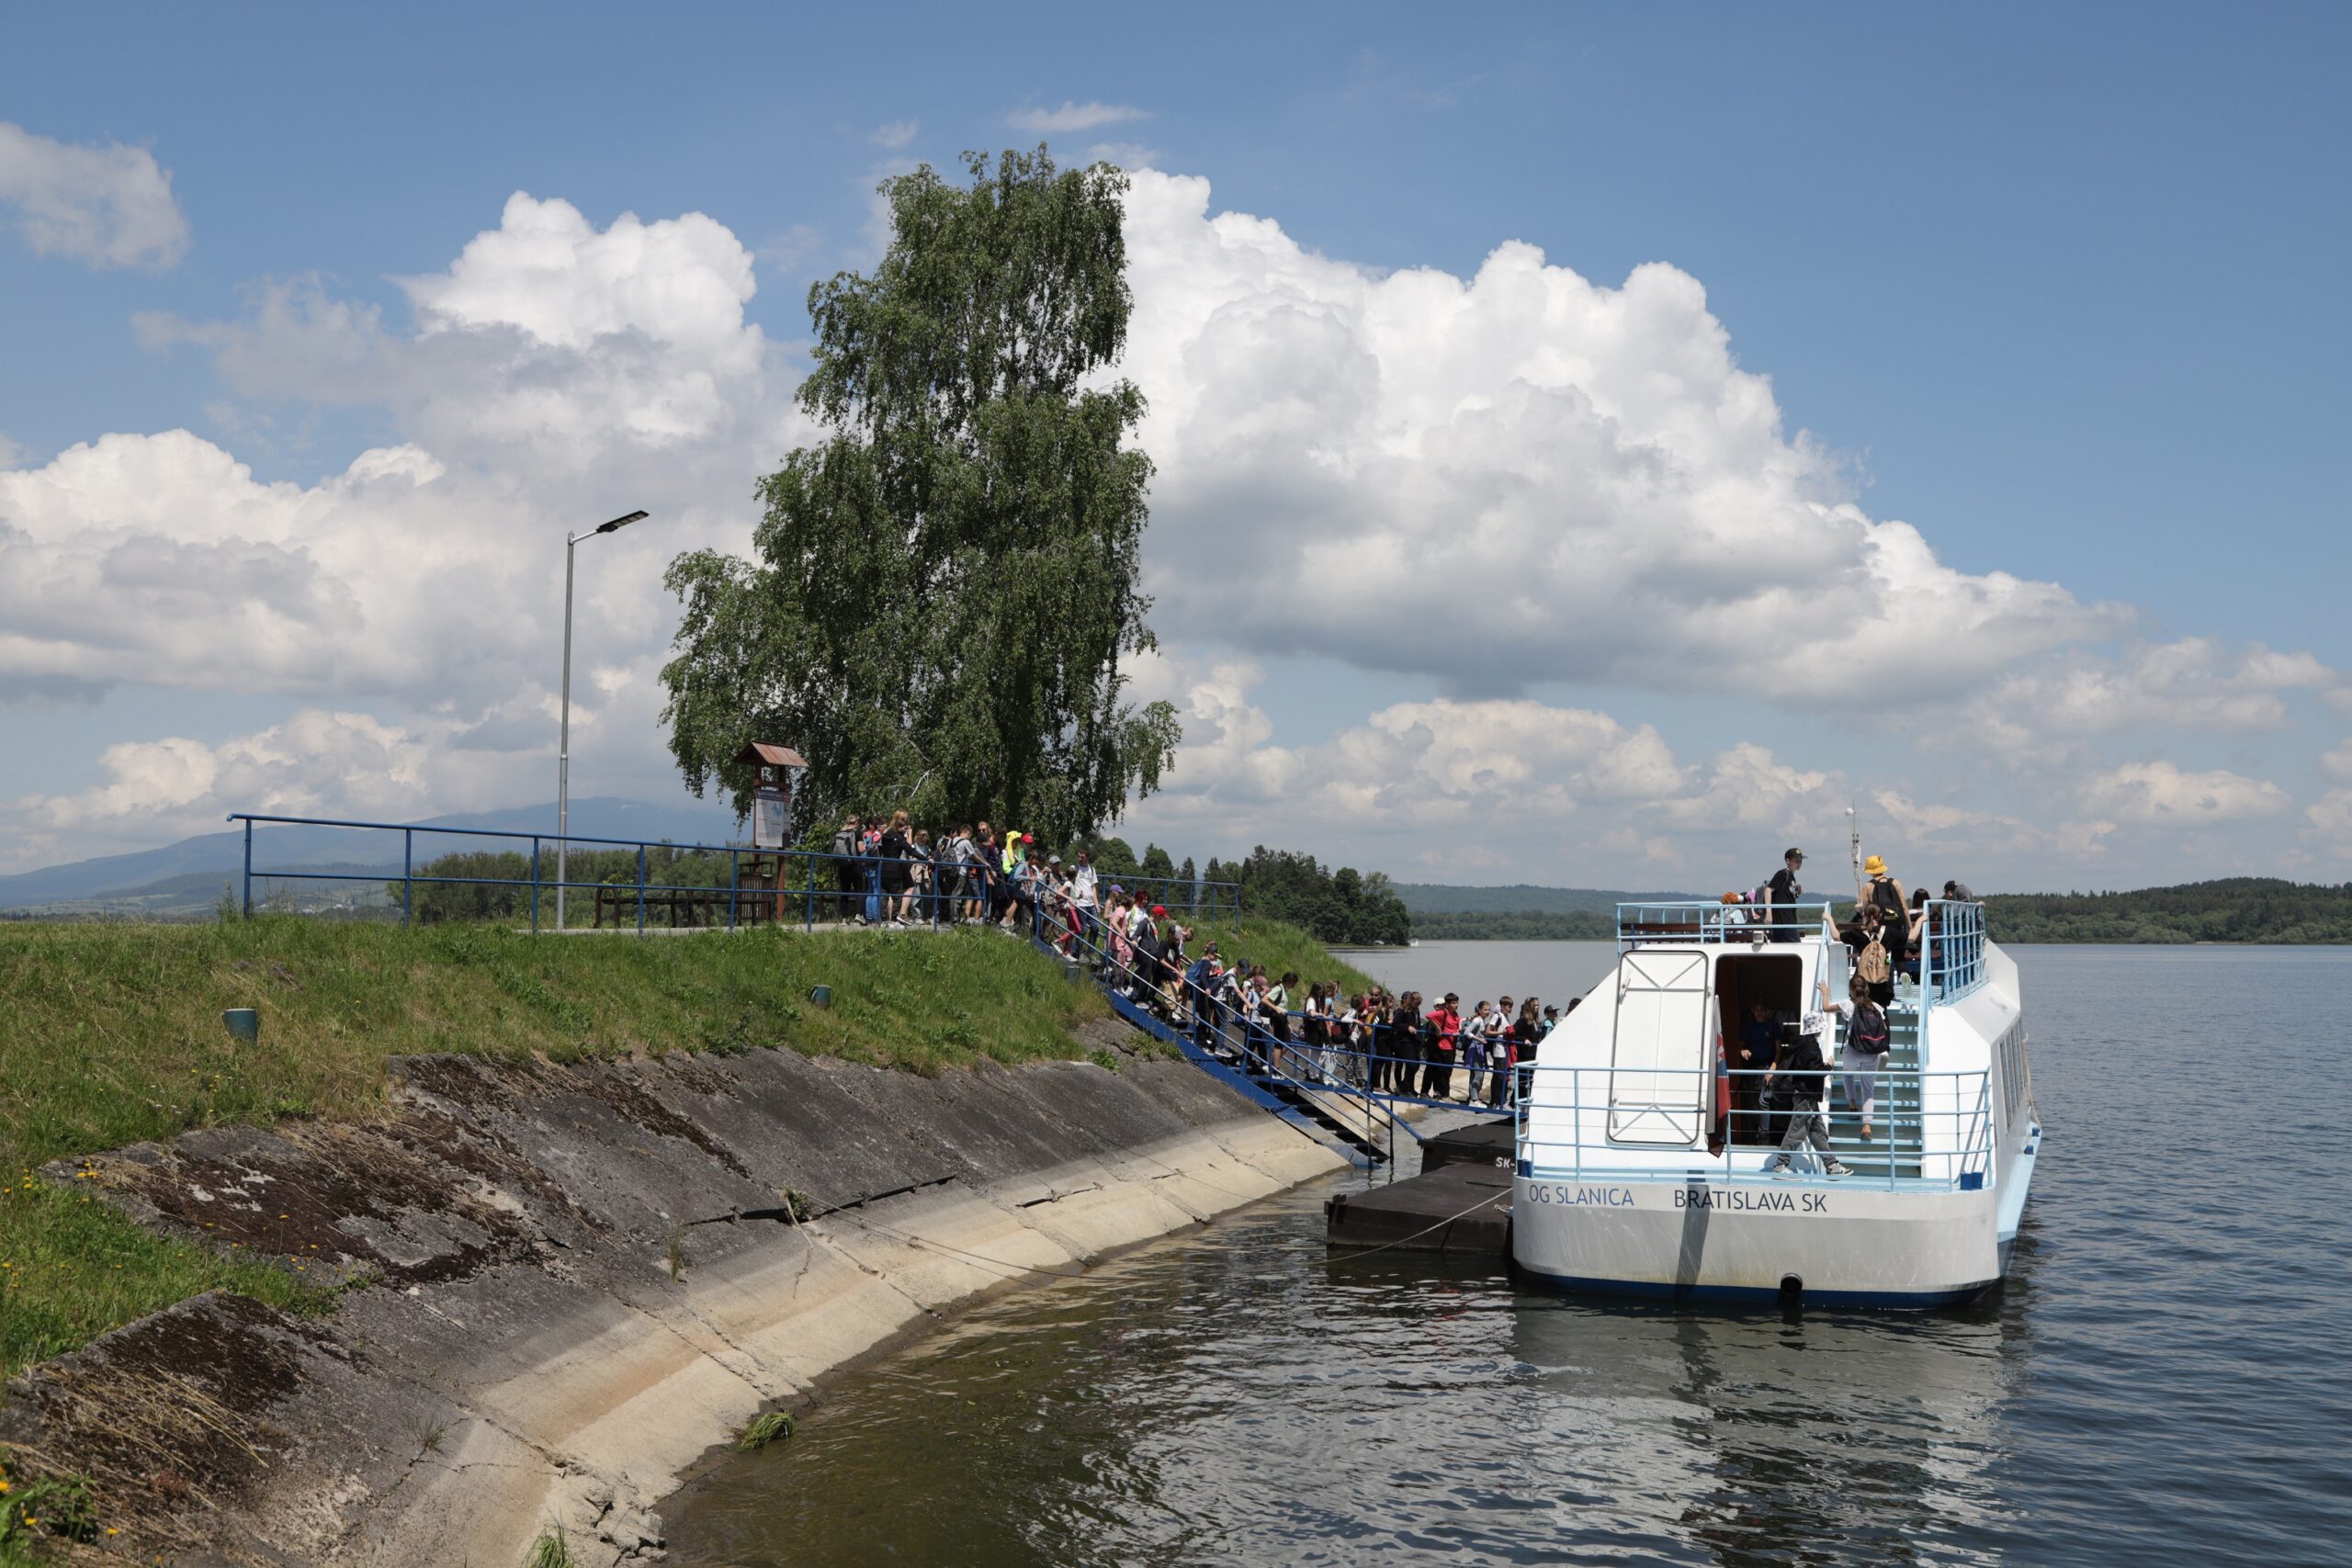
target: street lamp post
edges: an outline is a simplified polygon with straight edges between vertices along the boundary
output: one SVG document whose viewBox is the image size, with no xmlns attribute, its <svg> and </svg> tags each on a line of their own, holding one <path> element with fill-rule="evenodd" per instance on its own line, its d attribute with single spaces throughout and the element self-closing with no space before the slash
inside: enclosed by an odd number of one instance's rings
<svg viewBox="0 0 2352 1568">
<path fill-rule="evenodd" d="M 564 929 L 568 871 L 568 792 L 569 718 L 573 587 L 577 542 L 593 536 L 610 534 L 649 515 L 641 509 L 603 524 L 582 534 L 567 534 L 566 575 L 559 755 L 559 855 L 555 928 L 560 933 Z"/>
</svg>

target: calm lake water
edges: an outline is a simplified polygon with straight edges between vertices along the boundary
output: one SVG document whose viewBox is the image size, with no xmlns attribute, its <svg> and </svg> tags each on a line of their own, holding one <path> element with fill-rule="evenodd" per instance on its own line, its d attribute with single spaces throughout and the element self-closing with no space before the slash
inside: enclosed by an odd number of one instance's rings
<svg viewBox="0 0 2352 1568">
<path fill-rule="evenodd" d="M 2048 1136 L 2009 1284 L 1976 1307 L 1929 1315 L 1696 1312 L 1563 1299 L 1393 1255 L 1351 1261 L 1325 1255 L 1320 1201 L 1359 1174 L 1271 1201 L 1072 1280 L 996 1300 L 827 1393 L 788 1446 L 720 1465 L 668 1506 L 673 1562 L 689 1564 L 1267 1564 L 1642 1562 L 2352 1562 L 2352 1321 L 2337 1006 L 2352 980 L 2352 953 L 2331 950 L 2021 948 L 2036 1091 Z M 1429 944 L 1372 963 L 1392 985 L 1566 997 L 1596 978 L 1607 944 Z"/>
</svg>

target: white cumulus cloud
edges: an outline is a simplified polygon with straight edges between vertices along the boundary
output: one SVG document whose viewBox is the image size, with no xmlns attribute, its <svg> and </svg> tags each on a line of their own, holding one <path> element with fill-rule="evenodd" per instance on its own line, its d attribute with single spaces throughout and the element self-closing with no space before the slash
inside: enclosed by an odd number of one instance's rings
<svg viewBox="0 0 2352 1568">
<path fill-rule="evenodd" d="M 1007 122 L 1018 130 L 1038 134 L 1052 134 L 1090 130 L 1148 118 L 1148 111 L 1138 107 L 1091 100 L 1083 103 L 1067 99 L 1058 107 L 1028 107 L 1007 114 Z"/>
<path fill-rule="evenodd" d="M 1740 368 L 1697 280 L 1669 265 L 1645 265 L 1616 288 L 1592 283 L 1521 243 L 1500 244 L 1471 278 L 1426 268 L 1386 273 L 1311 253 L 1264 218 L 1210 213 L 1207 181 L 1140 171 L 1133 179 L 1128 232 L 1136 308 L 1125 369 L 1152 401 L 1143 438 L 1157 461 L 1154 589 L 1170 634 L 1435 674 L 1464 693 L 1496 693 L 1563 678 L 1681 690 L 1730 690 L 1803 707 L 1962 691 L 2035 653 L 2117 630 L 2129 617 L 2046 582 L 1953 570 L 1909 524 L 1872 519 L 1844 495 L 1840 465 L 1811 439 L 1788 434 L 1766 378 Z M 1458 612 L 1477 605 L 1474 636 Z"/>
<path fill-rule="evenodd" d="M 73 447 L 40 468 L 0 470 L 0 680 L 13 696 L 66 696 L 124 682 L 284 693 L 304 700 L 382 696 L 418 707 L 507 702 L 521 683 L 553 680 L 565 533 L 642 506 L 656 521 L 582 547 L 582 646 L 617 666 L 653 659 L 666 641 L 675 611 L 658 577 L 671 553 L 702 544 L 742 547 L 752 518 L 750 481 L 793 443 L 798 424 L 766 338 L 743 314 L 754 288 L 752 256 L 725 228 L 700 214 L 647 223 L 627 214 L 600 230 L 569 204 L 517 195 L 446 272 L 403 281 L 415 321 L 399 330 L 309 279 L 277 280 L 258 290 L 244 320 L 200 325 L 155 317 L 141 323 L 150 343 L 193 342 L 215 352 L 223 378 L 246 396 L 384 406 L 406 437 L 311 483 L 264 482 L 225 448 L 187 431 L 111 434 Z"/>
<path fill-rule="evenodd" d="M 172 191 L 171 177 L 147 149 L 117 143 L 81 145 L 61 142 L 0 120 L 0 204 L 13 209 L 16 223 L 33 250 L 101 266 L 171 266 L 186 254 L 189 226 Z"/>
<path fill-rule="evenodd" d="M 2168 761 L 2128 763 L 2086 779 L 2080 791 L 2083 806 L 2095 813 L 2142 826 L 2190 827 L 2273 816 L 2290 807 L 2290 797 L 2277 784 L 2222 770 L 2189 772 Z"/>
<path fill-rule="evenodd" d="M 1136 308 L 1125 372 L 1152 400 L 1142 440 L 1159 465 L 1145 568 L 1173 655 L 1139 660 L 1136 694 L 1177 702 L 1187 731 L 1166 792 L 1136 810 L 1136 828 L 1203 854 L 1280 842 L 1398 870 L 1470 868 L 1584 883 L 1642 865 L 1752 884 L 1786 842 L 1842 843 L 1848 798 L 1869 799 L 1894 852 L 1995 886 L 1981 868 L 2146 853 L 2154 865 L 2186 830 L 2264 821 L 2291 804 L 2263 780 L 2108 755 L 2127 734 L 2276 732 L 2309 695 L 2342 700 L 2344 679 L 2310 654 L 2195 637 L 2112 645 L 2136 617 L 2044 581 L 1952 569 L 1917 528 L 1865 513 L 1834 454 L 1786 425 L 1767 378 L 1739 366 L 1696 280 L 1659 265 L 1606 287 L 1505 243 L 1472 276 L 1375 270 L 1307 252 L 1269 220 L 1210 212 L 1205 181 L 1137 174 L 1128 231 Z M 641 505 L 654 520 L 582 547 L 573 733 L 604 787 L 664 788 L 657 671 L 676 615 L 660 570 L 682 547 L 747 547 L 752 480 L 810 434 L 788 399 L 797 370 L 749 318 L 755 258 L 727 227 L 704 214 L 597 224 L 568 202 L 521 194 L 442 271 L 399 280 L 406 312 L 360 304 L 302 275 L 264 281 L 236 321 L 143 320 L 149 343 L 206 349 L 258 426 L 279 402 L 382 410 L 385 444 L 301 481 L 263 479 L 221 442 L 182 431 L 99 435 L 34 467 L 0 459 L 0 700 L 74 697 L 124 683 L 278 694 L 287 716 L 230 742 L 140 739 L 107 751 L 88 791 L 20 801 L 16 864 L 37 837 L 159 836 L 236 807 L 405 816 L 545 797 L 559 644 L 564 533 Z M 1262 690 L 1268 659 L 1297 652 L 1437 679 L 1439 697 L 1364 705 L 1321 740 L 1280 734 Z M 1805 745 L 1773 710 L 1871 705 L 1879 728 L 1967 735 L 1970 754 Z M 1633 703 L 1650 691 L 1719 693 L 1765 703 L 1670 743 Z M 2305 812 L 2318 853 L 2352 854 L 2352 745 L 2320 764 L 2336 790 Z M 1618 689 L 1613 712 L 1530 696 L 1566 680 Z"/>
</svg>

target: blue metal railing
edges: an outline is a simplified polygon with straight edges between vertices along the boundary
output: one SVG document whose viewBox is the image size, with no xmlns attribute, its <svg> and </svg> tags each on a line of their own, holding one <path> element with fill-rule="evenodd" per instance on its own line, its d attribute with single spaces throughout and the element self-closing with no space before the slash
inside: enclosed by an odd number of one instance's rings
<svg viewBox="0 0 2352 1568">
<path fill-rule="evenodd" d="M 1832 943 L 1842 940 L 1827 904 L 1761 907 L 1692 900 L 1621 903 L 1617 907 L 1618 946 L 1621 953 L 1649 944 L 1716 944 L 1819 938 Z M 1929 1003 L 1955 1001 L 1979 987 L 1984 979 L 1986 931 L 1982 903 L 1931 899 L 1925 904 L 1918 942 L 1923 989 Z"/>
<path fill-rule="evenodd" d="M 1532 1056 L 1533 1042 L 1496 1042 L 1476 1049 L 1467 1033 L 1442 1035 L 1443 1048 L 1432 1048 L 1419 1021 L 1397 1024 L 1310 1014 L 1302 1010 L 1250 1010 L 1235 985 L 1212 991 L 1194 983 L 1183 964 L 1147 973 L 1142 958 L 1097 921 L 1069 924 L 1066 907 L 1031 909 L 1029 933 L 1040 947 L 1091 968 L 1096 980 L 1172 1035 L 1256 1081 L 1315 1102 L 1315 1110 L 1363 1141 L 1389 1140 L 1398 1128 L 1418 1141 L 1418 1132 L 1395 1119 L 1397 1107 L 1409 1105 L 1507 1112 L 1517 1097 L 1521 1058 Z M 1470 1098 L 1457 1098 L 1451 1092 L 1458 1073 Z"/>
<path fill-rule="evenodd" d="M 1713 1179 L 1770 1179 L 1768 1168 L 1780 1153 L 1777 1119 L 1798 1114 L 1793 1103 L 1775 1107 L 1754 1097 L 1736 1101 L 1727 1119 L 1718 1120 L 1712 1100 L 1716 1077 L 1762 1091 L 1774 1077 L 1762 1071 L 1643 1067 L 1632 1100 L 1619 1082 L 1629 1070 L 1608 1066 L 1538 1066 L 1525 1069 L 1530 1091 L 1521 1097 L 1517 1144 L 1522 1174 L 1576 1179 L 1601 1174 L 1678 1179 L 1703 1170 Z M 1874 1076 L 1873 1138 L 1834 1140 L 1841 1155 L 1885 1165 L 1845 1179 L 1847 1184 L 1971 1190 L 1991 1184 L 1996 1145 L 1987 1070 L 1935 1072 L 1884 1066 Z M 1612 1118 L 1629 1110 L 1690 1120 L 1693 1133 L 1678 1143 L 1664 1137 L 1654 1147 L 1630 1142 L 1612 1128 Z M 1818 1114 L 1854 1122 L 1860 1108 L 1844 1102 L 1841 1070 L 1831 1066 L 1814 1088 Z"/>
<path fill-rule="evenodd" d="M 1015 900 L 1015 879 L 997 866 L 774 849 L 233 812 L 227 819 L 243 825 L 242 911 L 252 915 L 254 880 L 400 884 L 402 923 L 415 919 L 415 888 L 449 886 L 528 889 L 530 930 L 539 931 L 542 895 L 560 888 L 597 890 L 595 921 L 601 923 L 606 899 L 633 908 L 635 930 L 647 930 L 649 908 L 667 910 L 673 923 L 707 912 L 714 927 L 723 900 L 726 930 L 764 919 L 785 923 L 788 898 L 802 924 L 812 929 L 820 918 L 862 919 L 868 900 L 900 904 L 916 916 L 909 924 L 953 924 L 975 905 L 997 914 Z M 254 863 L 255 825 L 282 825 L 401 834 L 401 870 L 396 879 L 380 871 L 256 870 Z M 530 842 L 526 877 L 435 874 L 417 868 L 414 846 L 419 836 Z M 1241 916 L 1238 884 L 1122 874 L 1117 886 L 1199 920 L 1238 926 Z M 558 844 L 635 851 L 635 878 L 628 885 L 578 878 L 560 880 L 543 870 L 547 853 Z M 727 857 L 725 885 L 651 881 L 650 855 L 657 851 L 668 856 Z M 895 864 L 910 874 L 905 892 L 883 892 L 886 872 Z M 833 886 L 820 886 L 820 870 L 830 864 Z M 1100 886 L 1105 897 L 1114 880 L 1105 874 Z"/>
<path fill-rule="evenodd" d="M 1985 930 L 1984 906 L 1980 903 L 1932 899 L 1925 907 L 1926 914 L 1920 933 L 1923 994 L 1932 1002 L 1954 1002 L 1976 989 L 1985 979 Z"/>
<path fill-rule="evenodd" d="M 1620 953 L 1648 943 L 1703 943 L 1750 942 L 1760 940 L 1795 942 L 1819 936 L 1835 937 L 1827 902 L 1782 905 L 1724 904 L 1713 900 L 1670 900 L 1621 903 L 1616 906 L 1617 938 Z"/>
</svg>

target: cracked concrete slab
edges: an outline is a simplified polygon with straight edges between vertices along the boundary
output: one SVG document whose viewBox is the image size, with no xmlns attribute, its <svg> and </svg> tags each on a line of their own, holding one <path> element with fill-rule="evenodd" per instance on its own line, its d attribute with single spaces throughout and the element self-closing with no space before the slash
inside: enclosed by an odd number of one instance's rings
<svg viewBox="0 0 2352 1568">
<path fill-rule="evenodd" d="M 0 1438 L 94 1472 L 133 1524 L 132 1539 L 192 1562 L 410 1565 L 518 1562 L 543 1528 L 560 1523 L 579 1562 L 612 1564 L 661 1551 L 658 1504 L 682 1472 L 760 1411 L 808 1396 L 814 1381 L 978 1294 L 1080 1270 L 1111 1251 L 1176 1232 L 1345 1164 L 1338 1154 L 1183 1064 L 1122 1054 L 1115 1070 L 1081 1061 L 979 1068 L 927 1077 L 766 1050 L 648 1061 L 495 1064 L 450 1055 L 397 1061 L 393 1112 L 376 1125 L 216 1129 L 75 1163 L 106 1198 L 145 1224 L 363 1280 L 327 1322 L 298 1322 L 241 1297 L 206 1296 L 141 1320 L 18 1379 L 0 1416 Z M 154 1416 L 124 1423 L 124 1399 Z"/>
</svg>

